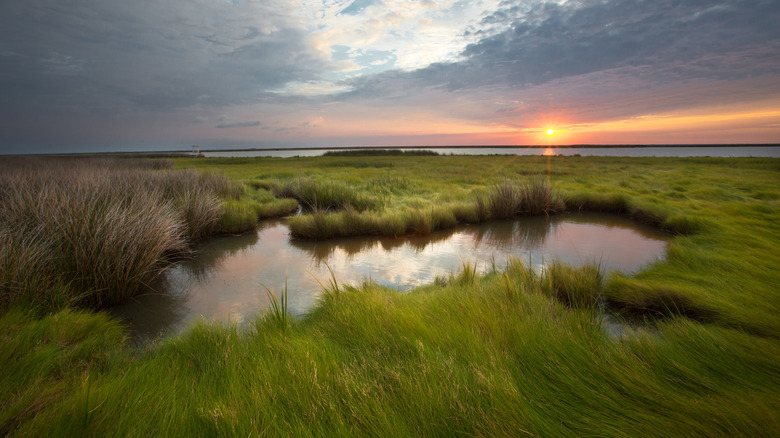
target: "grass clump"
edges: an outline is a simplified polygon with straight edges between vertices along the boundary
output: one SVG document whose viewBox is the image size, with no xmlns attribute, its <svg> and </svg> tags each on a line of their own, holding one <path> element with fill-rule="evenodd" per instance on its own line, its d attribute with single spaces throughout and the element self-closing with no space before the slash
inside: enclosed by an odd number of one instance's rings
<svg viewBox="0 0 780 438">
<path fill-rule="evenodd" d="M 565 210 L 565 204 L 562 197 L 552 190 L 548 181 L 540 177 L 519 182 L 506 179 L 495 185 L 489 194 L 487 200 L 477 199 L 477 208 L 481 217 L 489 217 L 493 219 L 506 219 L 523 215 L 553 214 Z"/>
<path fill-rule="evenodd" d="M 335 213 L 327 213 L 319 211 L 304 215 L 292 217 L 287 222 L 292 237 L 298 239 L 325 239 L 361 235 L 367 236 L 374 235 L 391 235 L 395 236 L 410 235 L 426 235 L 436 230 L 450 228 L 460 222 L 454 212 L 463 213 L 459 210 L 450 206 L 440 206 L 427 209 L 414 208 L 401 212 L 387 212 L 383 213 L 367 212 L 360 212 L 350 207 Z"/>
<path fill-rule="evenodd" d="M 189 241 L 194 241 L 205 237 L 214 234 L 217 224 L 222 214 L 222 201 L 217 194 L 199 186 L 195 186 L 192 190 L 185 191 L 174 200 L 174 207 L 180 214 L 183 220 L 186 231 L 186 236 Z"/>
<path fill-rule="evenodd" d="M 279 199 L 258 205 L 255 210 L 259 220 L 288 216 L 295 213 L 299 210 L 299 205 L 297 201 L 293 199 Z"/>
<path fill-rule="evenodd" d="M 251 203 L 233 200 L 229 200 L 223 203 L 221 214 L 214 228 L 220 233 L 229 234 L 239 234 L 253 230 L 257 227 L 258 216 L 257 212 Z"/>
<path fill-rule="evenodd" d="M 554 259 L 547 267 L 541 280 L 546 287 L 546 292 L 561 302 L 575 307 L 594 308 L 602 294 L 603 269 L 597 264 L 589 263 L 579 267 L 572 267 Z"/>
<path fill-rule="evenodd" d="M 240 196 L 243 186 L 215 173 L 171 170 L 169 161 L 162 166 L 153 165 L 154 160 L 131 160 L 95 158 L 73 158 L 53 159 L 44 158 L 19 158 L 4 160 L 0 170 L 0 234 L 2 238 L 0 264 L 0 308 L 20 304 L 49 309 L 70 305 L 101 307 L 124 301 L 145 288 L 177 257 L 188 251 L 188 242 L 212 234 L 216 229 L 222 209 L 222 196 Z"/>
<path fill-rule="evenodd" d="M 378 207 L 378 201 L 372 196 L 360 193 L 353 188 L 343 183 L 337 181 L 323 182 L 316 181 L 312 178 L 299 177 L 281 182 L 277 182 L 270 187 L 275 196 L 282 198 L 292 198 L 298 201 L 305 210 L 312 211 L 329 211 L 342 210 L 349 207 L 359 211 L 371 210 Z"/>
</svg>

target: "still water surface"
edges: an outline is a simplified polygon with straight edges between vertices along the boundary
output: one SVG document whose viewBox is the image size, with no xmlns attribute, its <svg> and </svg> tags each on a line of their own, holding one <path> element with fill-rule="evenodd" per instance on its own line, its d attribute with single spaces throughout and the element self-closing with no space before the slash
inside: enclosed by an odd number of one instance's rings
<svg viewBox="0 0 780 438">
<path fill-rule="evenodd" d="M 610 270 L 633 272 L 662 257 L 669 237 L 663 233 L 620 217 L 591 213 L 528 218 L 465 226 L 424 236 L 401 238 L 350 238 L 321 241 L 290 241 L 287 228 L 282 221 L 265 222 L 256 233 L 213 238 L 196 246 L 197 253 L 193 258 L 180 262 L 166 272 L 153 291 L 138 297 L 131 302 L 112 310 L 129 324 L 137 341 L 142 343 L 162 335 L 178 333 L 198 319 L 246 322 L 270 306 L 261 282 L 279 293 L 288 282 L 289 312 L 300 316 L 316 305 L 321 289 L 314 277 L 327 284 L 330 277 L 326 264 L 332 268 L 340 284 L 357 284 L 364 278 L 403 291 L 460 270 L 464 263 L 476 264 L 478 272 L 490 270 L 494 261 L 500 268 L 514 255 L 540 271 L 547 260 L 559 259 L 574 266 L 595 260 Z"/>
</svg>

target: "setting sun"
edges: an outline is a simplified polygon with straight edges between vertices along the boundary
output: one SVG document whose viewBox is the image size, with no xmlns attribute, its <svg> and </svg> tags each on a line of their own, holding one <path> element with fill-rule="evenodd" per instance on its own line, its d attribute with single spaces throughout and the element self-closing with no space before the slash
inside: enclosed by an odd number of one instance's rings
<svg viewBox="0 0 780 438">
<path fill-rule="evenodd" d="M 550 136 L 554 135 L 556 131 L 554 129 L 550 128 L 551 129 L 547 129 L 546 132 L 547 135 Z"/>
</svg>

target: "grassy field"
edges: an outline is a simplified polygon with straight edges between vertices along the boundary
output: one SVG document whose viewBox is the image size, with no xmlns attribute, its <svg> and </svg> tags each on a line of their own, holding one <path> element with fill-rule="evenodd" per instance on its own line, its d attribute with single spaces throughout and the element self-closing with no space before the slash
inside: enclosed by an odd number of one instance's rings
<svg viewBox="0 0 780 438">
<path fill-rule="evenodd" d="M 126 330 L 103 313 L 58 306 L 32 311 L 10 296 L 0 318 L 0 434 L 27 436 L 120 435 L 204 436 L 309 435 L 672 436 L 777 436 L 780 418 L 780 159 L 536 157 L 494 156 L 396 156 L 374 155 L 305 158 L 175 159 L 174 168 L 216 172 L 245 184 L 239 196 L 224 197 L 221 223 L 251 223 L 259 217 L 285 214 L 301 205 L 306 213 L 289 221 L 295 238 L 348 234 L 388 234 L 421 233 L 459 223 L 538 212 L 541 197 L 546 211 L 584 209 L 617 212 L 674 232 L 665 259 L 632 276 L 607 276 L 594 267 L 572 268 L 557 264 L 541 275 L 514 260 L 480 278 L 468 265 L 449 279 L 402 294 L 368 283 L 347 287 L 332 280 L 319 305 L 309 316 L 297 321 L 273 313 L 259 317 L 252 327 L 199 323 L 184 334 L 138 352 L 126 346 Z M 651 320 L 653 329 L 638 328 L 615 338 L 601 327 L 598 300 L 604 299 L 627 315 Z M 19 179 L 8 177 L 2 188 L 23 186 Z M 17 226 L 5 221 L 6 233 L 17 233 Z M 314 230 L 312 236 L 296 232 L 296 228 Z M 5 278 L 3 293 L 13 294 Z"/>
</svg>

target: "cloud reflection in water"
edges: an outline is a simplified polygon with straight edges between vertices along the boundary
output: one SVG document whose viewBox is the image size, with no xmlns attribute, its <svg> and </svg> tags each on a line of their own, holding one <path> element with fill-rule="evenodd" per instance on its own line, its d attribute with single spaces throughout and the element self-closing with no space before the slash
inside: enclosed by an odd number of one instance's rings
<svg viewBox="0 0 780 438">
<path fill-rule="evenodd" d="M 257 233 L 212 239 L 199 245 L 196 256 L 181 262 L 167 272 L 155 288 L 157 292 L 144 295 L 114 311 L 129 321 L 137 337 L 142 340 L 181 330 L 199 318 L 226 320 L 241 323 L 269 306 L 268 300 L 259 281 L 279 293 L 288 281 L 290 312 L 300 316 L 316 304 L 321 288 L 312 275 L 325 282 L 330 278 L 326 264 L 330 265 L 340 283 L 355 284 L 366 278 L 403 291 L 430 282 L 437 276 L 457 271 L 466 263 L 476 263 L 478 272 L 488 271 L 494 261 L 499 268 L 511 257 L 515 256 L 539 269 L 547 260 L 558 259 L 573 265 L 595 260 L 610 269 L 632 272 L 663 256 L 667 238 L 663 233 L 642 227 L 626 219 L 607 215 L 586 214 L 527 218 L 460 227 L 423 236 L 400 238 L 347 238 L 324 241 L 290 241 L 287 228 L 282 222 L 266 222 Z"/>
</svg>

